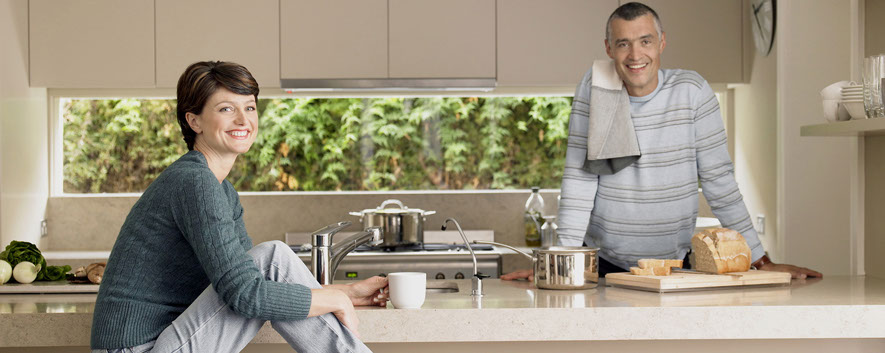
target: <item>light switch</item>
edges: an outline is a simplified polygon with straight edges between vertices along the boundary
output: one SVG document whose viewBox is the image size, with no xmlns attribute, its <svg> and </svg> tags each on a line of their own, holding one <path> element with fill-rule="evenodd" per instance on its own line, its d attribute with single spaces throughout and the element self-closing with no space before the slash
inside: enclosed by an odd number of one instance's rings
<svg viewBox="0 0 885 353">
<path fill-rule="evenodd" d="M 764 235 L 765 233 L 765 215 L 763 214 L 758 214 L 756 218 L 756 227 L 755 225 L 756 230 L 759 235 Z"/>
</svg>

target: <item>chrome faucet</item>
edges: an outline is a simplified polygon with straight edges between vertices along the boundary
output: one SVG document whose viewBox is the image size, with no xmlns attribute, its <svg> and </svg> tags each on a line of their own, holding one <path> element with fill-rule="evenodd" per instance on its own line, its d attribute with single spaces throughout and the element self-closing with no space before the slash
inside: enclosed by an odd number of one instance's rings
<svg viewBox="0 0 885 353">
<path fill-rule="evenodd" d="M 340 262 L 349 253 L 362 244 L 379 245 L 383 240 L 380 227 L 370 227 L 349 237 L 342 241 L 332 245 L 332 238 L 335 234 L 351 225 L 350 221 L 345 221 L 330 225 L 312 233 L 311 238 L 312 249 L 311 250 L 311 269 L 318 282 L 322 285 L 332 284 L 332 280 Z"/>
<path fill-rule="evenodd" d="M 472 296 L 481 297 L 483 296 L 482 283 L 482 279 L 490 276 L 481 274 L 478 270 L 476 256 L 466 236 L 457 221 L 453 218 L 447 218 L 441 228 L 444 232 L 446 230 L 448 221 L 454 223 L 472 257 L 473 263 L 473 268 L 472 289 L 471 294 Z"/>
</svg>

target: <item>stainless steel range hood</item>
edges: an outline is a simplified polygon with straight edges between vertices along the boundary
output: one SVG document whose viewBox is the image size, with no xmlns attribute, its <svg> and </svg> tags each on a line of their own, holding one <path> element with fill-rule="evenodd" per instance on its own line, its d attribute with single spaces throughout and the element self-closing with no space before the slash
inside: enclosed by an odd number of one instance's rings
<svg viewBox="0 0 885 353">
<path fill-rule="evenodd" d="M 493 90 L 496 86 L 496 80 L 492 78 L 443 78 L 435 79 L 423 78 L 419 79 L 405 78 L 393 78 L 391 79 L 281 79 L 281 87 L 288 93 L 311 91 L 364 91 L 368 90 L 407 91 L 482 91 L 487 92 Z"/>
</svg>

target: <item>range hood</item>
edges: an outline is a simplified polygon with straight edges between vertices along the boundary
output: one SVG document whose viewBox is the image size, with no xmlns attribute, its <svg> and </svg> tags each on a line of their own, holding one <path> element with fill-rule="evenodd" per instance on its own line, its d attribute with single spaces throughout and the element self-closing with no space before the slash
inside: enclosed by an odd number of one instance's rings
<svg viewBox="0 0 885 353">
<path fill-rule="evenodd" d="M 487 92 L 493 90 L 496 86 L 496 79 L 491 78 L 391 78 L 389 79 L 281 79 L 281 87 L 288 93 L 298 92 L 335 91 L 357 91 L 376 90 L 399 91 L 482 91 Z"/>
</svg>

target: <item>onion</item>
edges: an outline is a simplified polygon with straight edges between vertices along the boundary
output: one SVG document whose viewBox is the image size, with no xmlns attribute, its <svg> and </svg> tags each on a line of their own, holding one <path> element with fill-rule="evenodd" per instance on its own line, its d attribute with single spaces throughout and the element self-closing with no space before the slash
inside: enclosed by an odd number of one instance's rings
<svg viewBox="0 0 885 353">
<path fill-rule="evenodd" d="M 23 284 L 28 284 L 33 282 L 36 278 L 40 270 L 40 266 L 36 266 L 32 263 L 27 261 L 23 261 L 18 263 L 13 270 L 13 276 L 16 281 Z"/>
<path fill-rule="evenodd" d="M 11 265 L 7 262 L 2 260 L 0 260 L 0 284 L 4 284 L 5 283 L 9 280 L 12 275 L 13 270 L 12 269 Z"/>
</svg>

